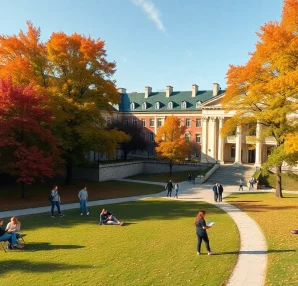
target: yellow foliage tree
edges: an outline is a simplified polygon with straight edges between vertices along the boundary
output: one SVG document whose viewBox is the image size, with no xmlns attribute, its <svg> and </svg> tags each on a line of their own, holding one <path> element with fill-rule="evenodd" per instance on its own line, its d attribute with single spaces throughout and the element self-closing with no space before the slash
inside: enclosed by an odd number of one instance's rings
<svg viewBox="0 0 298 286">
<path fill-rule="evenodd" d="M 172 172 L 172 168 L 174 164 L 185 159 L 188 155 L 189 151 L 189 144 L 186 143 L 184 136 L 186 130 L 186 126 L 180 126 L 180 122 L 179 118 L 172 116 L 166 118 L 164 125 L 159 128 L 155 137 L 155 141 L 158 145 L 155 149 L 159 157 L 166 158 L 169 162 L 170 176 Z"/>
<path fill-rule="evenodd" d="M 242 124 L 247 124 L 259 122 L 262 126 L 262 131 L 259 140 L 267 136 L 274 136 L 277 144 L 267 161 L 263 166 L 264 169 L 275 168 L 276 180 L 276 196 L 282 197 L 281 178 L 281 168 L 283 161 L 294 164 L 295 160 L 294 156 L 287 156 L 284 146 L 287 134 L 291 133 L 295 134 L 298 129 L 297 118 L 291 115 L 296 113 L 297 109 L 298 91 L 298 39 L 297 35 L 298 31 L 298 0 L 284 0 L 284 4 L 281 22 L 270 22 L 261 27 L 261 32 L 257 33 L 259 40 L 257 43 L 255 52 L 251 53 L 249 61 L 244 66 L 235 66 L 231 65 L 227 73 L 227 88 L 226 95 L 222 101 L 223 106 L 229 110 L 235 110 L 236 112 L 232 118 L 226 122 L 222 131 L 222 135 L 227 135 L 230 131 L 235 130 L 237 125 Z"/>
</svg>

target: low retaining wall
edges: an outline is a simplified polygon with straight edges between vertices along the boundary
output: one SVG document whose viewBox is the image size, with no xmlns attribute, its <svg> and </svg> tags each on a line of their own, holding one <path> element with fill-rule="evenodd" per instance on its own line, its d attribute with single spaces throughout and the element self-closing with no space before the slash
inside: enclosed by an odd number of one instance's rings
<svg viewBox="0 0 298 286">
<path fill-rule="evenodd" d="M 217 164 L 214 165 L 211 170 L 208 171 L 205 176 L 200 177 L 196 177 L 195 180 L 195 184 L 201 184 L 205 182 L 220 166 L 221 165 L 217 163 Z"/>
</svg>

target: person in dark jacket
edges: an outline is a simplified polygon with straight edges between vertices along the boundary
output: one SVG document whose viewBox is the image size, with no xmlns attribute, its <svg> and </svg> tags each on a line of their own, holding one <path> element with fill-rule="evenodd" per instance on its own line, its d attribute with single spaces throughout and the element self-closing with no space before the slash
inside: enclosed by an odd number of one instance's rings
<svg viewBox="0 0 298 286">
<path fill-rule="evenodd" d="M 197 251 L 197 255 L 200 255 L 201 251 L 201 245 L 203 240 L 205 243 L 206 248 L 208 252 L 208 255 L 212 255 L 215 254 L 211 251 L 209 241 L 208 235 L 206 230 L 210 228 L 212 226 L 207 226 L 205 220 L 206 211 L 202 210 L 198 213 L 198 214 L 195 220 L 196 232 L 198 239 Z"/>
<path fill-rule="evenodd" d="M 118 221 L 116 217 L 110 212 L 105 208 L 103 208 L 101 213 L 100 216 L 100 225 L 104 224 L 109 225 L 119 225 L 121 226 L 125 223 L 123 222 Z"/>
<path fill-rule="evenodd" d="M 169 181 L 166 185 L 165 188 L 167 191 L 167 197 L 170 196 L 170 198 L 172 193 L 173 187 L 173 185 L 170 179 Z"/>
<path fill-rule="evenodd" d="M 222 195 L 223 191 L 223 187 L 218 181 L 217 185 L 218 197 L 218 201 L 221 202 L 222 202 Z"/>
<path fill-rule="evenodd" d="M 3 225 L 3 221 L 4 220 L 0 219 L 0 241 L 8 241 L 9 243 L 9 247 L 23 248 L 23 245 L 18 244 L 17 241 L 16 233 L 14 232 L 9 233 L 4 230 Z"/>
<path fill-rule="evenodd" d="M 214 201 L 217 202 L 218 200 L 218 187 L 217 182 L 213 187 L 212 189 L 214 193 Z"/>
</svg>

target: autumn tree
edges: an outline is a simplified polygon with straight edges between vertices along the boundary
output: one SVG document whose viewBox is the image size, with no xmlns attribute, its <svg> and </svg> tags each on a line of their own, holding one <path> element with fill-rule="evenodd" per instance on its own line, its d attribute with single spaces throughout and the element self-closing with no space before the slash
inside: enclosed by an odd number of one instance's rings
<svg viewBox="0 0 298 286">
<path fill-rule="evenodd" d="M 0 37 L 0 77 L 10 75 L 14 82 L 25 85 L 31 83 L 50 96 L 47 105 L 53 112 L 53 123 L 50 128 L 57 139 L 57 144 L 66 166 L 66 184 L 71 182 L 73 165 L 84 161 L 90 151 L 104 153 L 111 155 L 119 143 L 126 138 L 125 133 L 115 130 L 107 131 L 103 113 L 112 112 L 112 105 L 119 102 L 119 95 L 115 86 L 115 82 L 111 79 L 115 71 L 116 63 L 107 61 L 103 41 L 99 39 L 95 40 L 75 33 L 69 36 L 62 32 L 52 34 L 49 40 L 45 43 L 40 42 L 40 30 L 35 28 L 29 21 L 27 34 L 22 31 L 17 35 Z"/>
<path fill-rule="evenodd" d="M 258 122 L 262 127 L 257 140 L 262 140 L 268 136 L 273 136 L 276 142 L 276 146 L 263 167 L 264 171 L 274 168 L 276 177 L 276 196 L 282 197 L 281 176 L 281 168 L 283 161 L 293 165 L 296 162 L 294 156 L 288 156 L 284 146 L 287 134 L 295 134 L 298 130 L 297 117 L 293 116 L 297 110 L 298 86 L 298 0 L 284 0 L 284 4 L 281 22 L 270 22 L 261 27 L 261 31 L 257 33 L 259 40 L 256 44 L 256 50 L 250 54 L 250 58 L 246 65 L 240 66 L 231 65 L 227 73 L 227 87 L 226 94 L 222 101 L 223 106 L 228 110 L 236 110 L 235 115 L 225 123 L 222 133 L 222 135 L 227 135 L 230 131 L 235 130 L 237 125 L 244 124 L 250 124 Z"/>
<path fill-rule="evenodd" d="M 156 144 L 157 142 L 157 146 L 155 149 L 159 157 L 167 159 L 169 162 L 170 176 L 172 172 L 172 168 L 174 164 L 187 158 L 189 151 L 189 144 L 186 143 L 184 136 L 186 130 L 186 126 L 180 126 L 180 122 L 179 118 L 172 116 L 167 117 L 163 126 L 159 127 L 155 139 Z"/>
<path fill-rule="evenodd" d="M 115 121 L 110 124 L 109 128 L 112 129 L 116 129 L 123 132 L 129 136 L 129 138 L 119 144 L 119 149 L 122 150 L 124 156 L 124 160 L 127 160 L 127 157 L 130 152 L 140 150 L 142 151 L 147 149 L 147 143 L 145 139 L 142 135 L 142 127 L 137 125 L 129 124 L 123 124 L 125 123 L 119 121 Z"/>
<path fill-rule="evenodd" d="M 55 166 L 58 159 L 58 153 L 56 147 L 56 141 L 52 134 L 46 127 L 52 123 L 50 111 L 42 107 L 42 102 L 47 98 L 34 89 L 33 85 L 30 85 L 25 88 L 21 85 L 13 85 L 11 78 L 6 80 L 0 80 L 0 170 L 11 175 L 16 178 L 17 182 L 21 184 L 22 194 L 22 199 L 25 196 L 24 189 L 25 184 L 31 184 L 37 180 L 42 181 L 44 177 L 52 177 L 54 174 Z"/>
</svg>

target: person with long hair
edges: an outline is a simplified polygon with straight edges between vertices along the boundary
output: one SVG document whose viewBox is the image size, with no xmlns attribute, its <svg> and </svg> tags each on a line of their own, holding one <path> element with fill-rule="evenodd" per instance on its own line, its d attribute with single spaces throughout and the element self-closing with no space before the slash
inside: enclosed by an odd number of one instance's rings
<svg viewBox="0 0 298 286">
<path fill-rule="evenodd" d="M 8 241 L 9 245 L 8 244 L 8 248 L 19 248 L 19 249 L 23 248 L 23 245 L 18 244 L 17 238 L 16 237 L 16 233 L 14 232 L 7 232 L 7 230 L 3 230 L 5 229 L 2 227 L 4 222 L 1 218 L 0 220 L 0 241 Z"/>
<path fill-rule="evenodd" d="M 13 216 L 10 221 L 7 225 L 5 231 L 8 233 L 15 233 L 17 239 L 18 239 L 22 237 L 26 236 L 26 234 L 21 234 L 19 233 L 21 228 L 21 224 L 17 217 Z"/>
<path fill-rule="evenodd" d="M 207 226 L 205 221 L 206 211 L 202 210 L 198 213 L 198 214 L 195 220 L 196 232 L 198 239 L 197 251 L 197 255 L 200 255 L 201 251 L 201 247 L 202 241 L 204 241 L 206 248 L 208 252 L 208 255 L 211 255 L 215 254 L 211 251 L 209 241 L 208 235 L 206 230 L 210 228 L 212 226 Z"/>
</svg>

